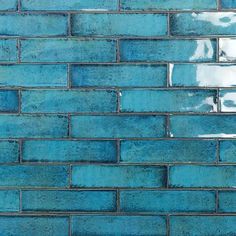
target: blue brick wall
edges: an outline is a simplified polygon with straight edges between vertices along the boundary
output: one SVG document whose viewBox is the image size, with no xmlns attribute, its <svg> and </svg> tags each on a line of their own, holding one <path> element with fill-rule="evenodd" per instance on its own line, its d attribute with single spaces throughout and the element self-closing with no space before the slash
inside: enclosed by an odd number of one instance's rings
<svg viewBox="0 0 236 236">
<path fill-rule="evenodd" d="M 78 236 L 82 235 L 117 236 L 236 236 L 236 19 L 236 0 L 0 0 L 0 236 Z"/>
</svg>

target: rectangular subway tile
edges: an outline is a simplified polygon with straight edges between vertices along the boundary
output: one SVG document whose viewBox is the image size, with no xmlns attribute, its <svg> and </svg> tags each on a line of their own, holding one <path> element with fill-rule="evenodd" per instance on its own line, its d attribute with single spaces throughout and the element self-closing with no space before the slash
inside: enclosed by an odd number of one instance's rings
<svg viewBox="0 0 236 236">
<path fill-rule="evenodd" d="M 234 0 L 221 0 L 221 5 L 222 9 L 236 9 L 236 1 Z"/>
<path fill-rule="evenodd" d="M 219 194 L 219 212 L 224 213 L 235 213 L 236 211 L 236 191 L 220 191 Z"/>
<path fill-rule="evenodd" d="M 171 216 L 170 219 L 170 234 L 173 236 L 187 236 L 192 235 L 197 236 L 210 235 L 219 236 L 234 235 L 236 230 L 236 223 L 235 225 L 236 217 L 234 216 Z"/>
<path fill-rule="evenodd" d="M 51 235 L 58 236 L 64 236 L 68 234 L 69 230 L 69 217 L 65 217 L 45 216 L 0 216 L 0 230 L 1 234 L 5 236 L 6 235 L 17 236 L 21 235 L 28 236 L 33 236 L 31 235 L 38 236 L 53 236 Z"/>
<path fill-rule="evenodd" d="M 0 190 L 0 212 L 18 212 L 20 207 L 20 192 L 17 190 Z"/>
<path fill-rule="evenodd" d="M 17 40 L 15 39 L 7 39 L 3 38 L 5 39 L 0 39 L 0 62 L 17 62 L 18 58 L 17 44 Z"/>
<path fill-rule="evenodd" d="M 67 87 L 67 65 L 49 65 L 41 64 L 37 65 L 29 64 L 19 64 L 17 65 L 0 65 L 0 83 L 1 87 L 58 87 Z"/>
<path fill-rule="evenodd" d="M 0 14 L 0 35 L 7 36 L 66 36 L 67 34 L 68 18 L 66 14 Z"/>
<path fill-rule="evenodd" d="M 232 19 L 236 18 L 236 13 L 232 12 L 202 12 L 200 13 L 187 13 L 171 14 L 170 19 L 170 31 L 171 35 L 176 36 L 180 35 L 185 36 L 206 36 L 223 35 L 221 36 L 230 35 L 236 35 L 236 22 Z"/>
<path fill-rule="evenodd" d="M 229 138 L 236 137 L 236 115 L 211 115 L 207 116 L 203 115 L 186 115 L 182 116 L 176 115 L 170 117 L 170 131 L 172 137 L 183 137 L 216 138 L 216 137 L 223 138 Z"/>
<path fill-rule="evenodd" d="M 220 140 L 220 151 L 219 156 L 220 154 L 220 159 L 219 161 L 223 163 L 232 163 L 236 162 L 236 140 Z"/>
<path fill-rule="evenodd" d="M 82 140 L 78 141 L 70 140 L 28 140 L 23 142 L 22 153 L 22 160 L 25 162 L 86 162 L 106 162 L 111 163 L 117 161 L 116 152 L 116 141 L 96 141 Z"/>
<path fill-rule="evenodd" d="M 17 90 L 0 90 L 0 112 L 6 112 L 17 113 L 19 109 L 19 94 Z"/>
<path fill-rule="evenodd" d="M 55 166 L 49 165 L 51 166 L 39 165 L 0 165 L 0 175 L 5 177 L 0 179 L 0 186 L 3 187 L 45 187 L 45 188 L 50 187 L 68 187 L 69 183 L 69 168 L 66 166 Z"/>
<path fill-rule="evenodd" d="M 236 62 L 236 48 L 235 50 L 236 39 L 232 38 L 222 38 L 220 39 L 219 40 L 219 60 L 222 62 Z"/>
<path fill-rule="evenodd" d="M 39 0 L 41 1 L 35 0 L 22 0 L 22 10 L 25 11 L 77 11 L 102 11 L 102 12 L 110 10 L 118 10 L 118 0 L 72 0 L 68 1 L 62 0 L 49 0 L 51 1 L 45 0 Z"/>
<path fill-rule="evenodd" d="M 77 14 L 72 16 L 72 35 L 79 36 L 133 36 L 150 37 L 163 36 L 167 35 L 167 14 Z M 93 23 L 96 22 L 96 24 Z"/>
<path fill-rule="evenodd" d="M 128 39 L 126 40 L 120 40 L 120 57 L 122 62 L 177 62 L 216 62 L 216 41 L 213 39 L 162 39 L 154 40 Z"/>
<path fill-rule="evenodd" d="M 157 213 L 157 212 L 161 213 L 184 212 L 215 212 L 215 195 L 214 191 L 210 192 L 211 191 L 178 191 L 174 190 L 170 191 L 161 191 L 147 190 L 145 191 L 121 191 L 120 196 L 120 206 L 122 212 L 142 212 Z"/>
<path fill-rule="evenodd" d="M 121 112 L 213 112 L 217 111 L 217 107 L 216 100 L 217 91 L 211 90 L 153 90 L 121 90 Z"/>
<path fill-rule="evenodd" d="M 116 62 L 116 40 L 94 39 L 85 39 L 71 38 L 67 39 L 61 38 L 47 39 L 43 38 L 43 39 L 38 38 L 36 39 L 27 39 L 21 40 L 21 61 L 24 62 Z M 0 54 L 0 61 L 1 59 L 1 52 Z M 1 44 L 0 49 L 1 51 Z"/>
<path fill-rule="evenodd" d="M 72 235 L 96 235 L 100 236 L 109 235 L 136 235 L 138 236 L 151 235 L 166 236 L 166 220 L 164 216 L 113 216 L 105 215 L 107 216 L 101 215 L 83 215 L 79 216 L 72 216 Z"/>
<path fill-rule="evenodd" d="M 72 116 L 71 119 L 72 137 L 89 138 L 130 138 L 135 137 L 139 138 L 146 137 L 161 137 L 165 136 L 165 116 L 157 116 L 153 115 L 149 116 L 141 115 L 137 115 L 107 116 L 83 116 Z"/>
<path fill-rule="evenodd" d="M 205 10 L 216 9 L 217 5 L 216 0 L 184 0 L 180 2 L 179 0 L 157 0 L 159 1 L 153 0 L 121 0 L 121 6 L 122 10 L 137 10 L 144 11 L 148 10 L 152 11 L 157 10 L 163 11 L 176 10 Z"/>
<path fill-rule="evenodd" d="M 16 11 L 18 6 L 18 0 L 0 0 L 0 11 Z"/>
<path fill-rule="evenodd" d="M 121 152 L 120 162 L 125 163 L 163 163 L 190 162 L 194 163 L 201 162 L 214 163 L 216 160 L 216 142 L 212 140 L 164 140 L 146 141 L 148 140 L 140 141 L 134 141 L 122 140 L 120 148 Z"/>
<path fill-rule="evenodd" d="M 220 90 L 220 94 L 219 92 L 220 98 L 220 108 L 222 112 L 235 112 L 236 110 L 236 90 Z"/>
<path fill-rule="evenodd" d="M 71 73 L 72 87 L 162 87 L 166 85 L 167 71 L 167 65 L 156 65 L 148 64 L 150 65 L 142 64 L 131 64 L 119 65 L 112 64 L 114 65 L 72 65 Z"/>
<path fill-rule="evenodd" d="M 183 188 L 193 188 L 197 187 L 202 188 L 234 188 L 236 185 L 236 166 L 210 166 L 204 165 L 206 166 L 186 165 L 180 165 L 176 166 L 171 166 L 170 169 L 169 181 L 170 187 Z"/>
<path fill-rule="evenodd" d="M 0 163 L 15 163 L 19 161 L 19 145 L 17 141 L 0 141 Z"/>
<path fill-rule="evenodd" d="M 107 165 L 81 165 L 79 166 L 72 166 L 72 187 L 85 187 L 89 188 L 96 187 L 94 188 L 101 187 L 133 187 L 131 188 L 140 187 L 165 187 L 166 183 L 166 167 L 150 166 L 131 166 Z"/>
<path fill-rule="evenodd" d="M 22 208 L 23 212 L 28 211 L 84 211 L 82 212 L 96 211 L 107 212 L 116 210 L 116 191 L 58 191 L 60 190 L 54 191 L 42 191 L 22 191 Z"/>
<path fill-rule="evenodd" d="M 235 75 L 236 71 L 236 64 L 170 64 L 170 85 L 174 87 L 190 86 L 205 87 L 236 87 Z"/>
</svg>

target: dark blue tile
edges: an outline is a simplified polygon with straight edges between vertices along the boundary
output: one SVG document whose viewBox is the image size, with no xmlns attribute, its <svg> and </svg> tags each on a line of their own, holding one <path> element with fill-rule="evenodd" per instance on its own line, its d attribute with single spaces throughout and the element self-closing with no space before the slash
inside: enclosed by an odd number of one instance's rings
<svg viewBox="0 0 236 236">
<path fill-rule="evenodd" d="M 219 194 L 219 212 L 226 213 L 232 213 L 236 212 L 236 191 L 220 191 Z"/>
</svg>

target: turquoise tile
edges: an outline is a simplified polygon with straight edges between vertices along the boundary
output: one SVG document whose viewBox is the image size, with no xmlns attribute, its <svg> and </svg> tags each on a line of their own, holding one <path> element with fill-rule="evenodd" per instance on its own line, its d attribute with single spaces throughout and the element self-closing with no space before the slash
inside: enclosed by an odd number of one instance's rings
<svg viewBox="0 0 236 236">
<path fill-rule="evenodd" d="M 234 125 L 236 121 L 236 116 L 232 115 L 211 115 L 207 116 L 203 115 L 187 115 L 185 116 L 171 116 L 170 121 L 170 128 L 172 137 L 197 137 L 201 138 L 212 137 L 218 137 L 227 138 L 236 137 L 236 126 Z"/>
<path fill-rule="evenodd" d="M 134 40 L 129 39 L 125 40 L 120 40 L 120 55 L 122 63 L 123 62 L 177 62 L 175 61 L 184 62 L 212 62 L 216 61 L 216 42 L 213 38 L 212 40 L 206 39 L 200 39 L 196 40 L 190 39 L 169 39 L 147 40 L 142 40 L 136 39 Z M 185 48 L 185 50 L 182 49 Z"/>
<path fill-rule="evenodd" d="M 0 86 L 15 87 L 67 87 L 67 65 L 39 65 L 27 64 L 23 65 L 22 63 L 17 65 L 0 65 Z"/>
<path fill-rule="evenodd" d="M 119 235 L 129 236 L 133 235 L 138 236 L 146 236 L 151 235 L 166 236 L 166 220 L 164 216 L 113 216 L 105 215 L 107 216 L 97 215 L 89 215 L 85 216 L 72 216 L 72 236 L 81 235 L 95 235 L 102 236 L 107 235 L 121 236 Z"/>
<path fill-rule="evenodd" d="M 171 140 L 139 141 L 130 141 L 126 140 L 121 142 L 121 147 L 120 145 L 121 154 L 120 161 L 126 163 L 164 163 L 168 162 L 172 163 L 179 162 L 194 162 L 192 163 L 201 162 L 207 162 L 212 163 L 216 161 L 216 142 L 212 140 Z"/>
<path fill-rule="evenodd" d="M 20 192 L 16 190 L 0 190 L 0 212 L 18 212 L 20 207 Z"/>
<path fill-rule="evenodd" d="M 236 191 L 220 191 L 219 194 L 219 212 L 225 213 L 227 212 L 232 213 L 236 212 Z"/>
<path fill-rule="evenodd" d="M 230 38 L 223 38 L 219 39 L 219 58 L 220 62 L 235 62 L 236 60 L 236 52 L 235 47 L 236 39 Z"/>
<path fill-rule="evenodd" d="M 236 166 L 206 166 L 200 165 L 202 166 L 190 165 L 180 165 L 176 166 L 171 166 L 170 169 L 169 181 L 170 187 L 184 188 L 189 187 L 193 187 L 192 188 L 196 187 L 221 188 L 227 188 L 236 186 Z"/>
<path fill-rule="evenodd" d="M 65 39 L 61 38 L 51 39 L 27 39 L 21 40 L 21 58 L 22 62 L 116 62 L 116 44 L 115 40 L 96 39 L 83 39 L 73 38 Z M 1 50 L 1 44 L 0 47 Z"/>
<path fill-rule="evenodd" d="M 0 35 L 9 36 L 67 36 L 67 31 L 68 21 L 67 23 L 68 16 L 65 14 L 0 14 Z"/>
<path fill-rule="evenodd" d="M 166 85 L 167 71 L 167 65 L 150 65 L 141 64 L 143 65 L 135 64 L 127 64 L 123 65 L 119 64 L 118 65 L 112 64 L 114 65 L 73 65 L 71 75 L 72 73 L 72 87 L 161 87 Z"/>
<path fill-rule="evenodd" d="M 17 10 L 18 2 L 17 0 L 0 0 L 0 10 L 3 11 L 15 11 Z"/>
<path fill-rule="evenodd" d="M 68 121 L 67 116 L 50 115 L 0 115 L 0 138 L 23 138 L 25 137 L 38 138 L 42 137 L 47 138 L 58 138 L 67 137 L 67 133 Z"/>
<path fill-rule="evenodd" d="M 38 11 L 42 10 L 53 11 L 68 11 L 73 10 L 75 11 L 80 10 L 84 11 L 93 10 L 99 11 L 116 10 L 118 9 L 118 0 L 72 0 L 68 1 L 62 0 L 53 0 L 47 1 L 49 0 L 39 0 L 41 1 L 35 0 L 22 0 L 22 10 L 30 11 L 34 10 L 38 10 Z"/>
<path fill-rule="evenodd" d="M 27 236 L 33 236 L 31 235 L 38 236 L 64 236 L 68 234 L 69 230 L 69 218 L 67 217 L 44 216 L 43 217 L 39 216 L 38 216 L 0 216 L 0 231 L 3 236 L 11 235 L 12 236 L 18 236 L 22 235 Z"/>
<path fill-rule="evenodd" d="M 201 10 L 216 9 L 217 5 L 216 0 L 182 0 L 181 2 L 178 0 L 157 0 L 159 1 L 153 0 L 121 0 L 121 6 L 123 10 L 142 10 L 140 11 L 149 10 Z"/>
<path fill-rule="evenodd" d="M 221 7 L 224 9 L 235 9 L 236 7 L 236 1 L 234 0 L 221 0 Z"/>
<path fill-rule="evenodd" d="M 162 36 L 167 35 L 167 14 L 77 14 L 72 16 L 72 35 L 81 36 L 142 36 L 149 37 Z M 93 23 L 96 22 L 96 24 Z"/>
<path fill-rule="evenodd" d="M 15 187 L 13 186 L 22 187 L 68 187 L 69 183 L 69 168 L 66 166 L 56 166 L 51 165 L 47 166 L 39 165 L 0 165 L 0 175 L 5 177 L 0 179 L 0 186 L 3 187 Z"/>
<path fill-rule="evenodd" d="M 71 112 L 69 113 L 78 112 L 116 112 L 117 108 L 117 92 L 109 90 L 108 91 L 100 90 L 95 91 L 93 90 L 76 91 L 76 90 L 70 91 L 72 90 L 30 90 L 26 91 L 22 91 L 22 112 L 37 113 L 62 113 Z"/>
<path fill-rule="evenodd" d="M 32 140 L 28 140 L 23 142 L 22 155 L 23 161 L 28 162 L 84 162 L 82 161 L 89 162 L 117 162 L 116 151 L 116 141 L 88 141 L 82 140 L 78 141 L 68 140 L 46 140 L 38 141 Z"/>
<path fill-rule="evenodd" d="M 121 90 L 121 104 L 120 106 L 121 112 L 213 112 L 217 111 L 217 107 L 216 100 L 217 90 Z"/>
<path fill-rule="evenodd" d="M 0 90 L 0 112 L 10 112 L 14 113 L 18 112 L 19 108 L 19 98 L 18 91 L 14 90 Z"/>
<path fill-rule="evenodd" d="M 236 223 L 235 225 L 236 217 L 234 216 L 171 216 L 170 221 L 170 234 L 173 236 L 187 236 L 191 235 L 198 236 L 209 235 L 220 236 L 235 235 L 236 229 Z"/>
<path fill-rule="evenodd" d="M 131 188 L 140 187 L 164 187 L 166 184 L 166 171 L 165 167 L 151 166 L 133 166 L 105 165 L 82 165 L 78 166 L 72 166 L 72 187 L 84 187 L 91 188 L 96 187 L 94 188 L 101 187 L 127 187 Z"/>
<path fill-rule="evenodd" d="M 165 116 L 154 116 L 156 115 L 148 116 L 141 115 L 131 116 L 124 115 L 122 116 L 71 116 L 72 133 L 72 137 L 76 137 L 99 138 L 120 138 L 125 137 L 129 138 L 134 137 L 161 137 L 165 136 Z"/>
<path fill-rule="evenodd" d="M 145 191 L 121 191 L 120 196 L 120 206 L 122 212 L 143 212 L 158 213 L 158 212 L 162 213 L 183 212 L 215 212 L 215 195 L 214 191 L 210 192 L 211 191 L 178 191 L 174 190 L 168 191 L 161 191 L 147 190 Z"/>
<path fill-rule="evenodd" d="M 203 36 L 207 35 L 211 36 L 218 35 L 236 35 L 236 21 L 235 23 L 236 14 L 232 12 L 202 12 L 200 13 L 187 13 L 171 14 L 170 19 L 170 31 L 171 35 L 197 36 Z"/>
<path fill-rule="evenodd" d="M 170 85 L 175 87 L 188 86 L 211 87 L 236 87 L 235 77 L 236 69 L 236 64 L 171 64 L 170 69 Z"/>
<path fill-rule="evenodd" d="M 61 190 L 53 191 L 47 191 L 22 191 L 22 209 L 25 213 L 25 211 L 84 211 L 99 211 L 103 212 L 114 211 L 116 210 L 116 191 L 59 191 Z"/>
<path fill-rule="evenodd" d="M 15 39 L 0 39 L 0 62 L 17 62 L 18 58 L 17 45 L 17 40 Z"/>
<path fill-rule="evenodd" d="M 220 107 L 222 112 L 235 112 L 236 110 L 236 90 L 220 90 Z"/>
<path fill-rule="evenodd" d="M 220 162 L 227 163 L 232 163 L 236 162 L 236 141 L 234 140 L 221 140 L 220 143 Z"/>
<path fill-rule="evenodd" d="M 19 146 L 17 141 L 0 141 L 0 163 L 9 163 L 18 162 L 19 154 Z"/>
</svg>

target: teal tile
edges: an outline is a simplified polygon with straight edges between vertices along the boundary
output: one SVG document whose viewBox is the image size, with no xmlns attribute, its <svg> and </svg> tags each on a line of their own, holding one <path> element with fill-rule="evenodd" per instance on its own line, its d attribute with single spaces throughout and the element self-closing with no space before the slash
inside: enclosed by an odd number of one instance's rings
<svg viewBox="0 0 236 236">
<path fill-rule="evenodd" d="M 211 115 L 207 116 L 203 115 L 185 115 L 183 116 L 177 115 L 175 116 L 171 116 L 170 121 L 170 128 L 172 137 L 197 137 L 201 138 L 212 137 L 220 137 L 225 138 L 236 137 L 236 126 L 234 125 L 236 121 L 236 116 L 232 115 Z"/>
<path fill-rule="evenodd" d="M 200 165 L 202 166 L 190 165 L 179 165 L 177 166 L 171 166 L 170 169 L 169 181 L 170 187 L 184 188 L 188 187 L 191 188 L 199 187 L 204 188 L 202 187 L 213 188 L 227 188 L 236 186 L 236 166 L 206 166 Z"/>
<path fill-rule="evenodd" d="M 227 163 L 232 163 L 236 162 L 236 141 L 234 140 L 221 140 L 220 143 L 220 162 Z"/>
<path fill-rule="evenodd" d="M 19 154 L 19 146 L 17 141 L 0 141 L 0 163 L 9 163 L 18 162 Z"/>
<path fill-rule="evenodd" d="M 212 62 L 216 61 L 216 42 L 213 38 L 212 40 L 206 39 L 200 39 L 196 40 L 190 39 L 164 39 L 152 40 L 128 39 L 126 40 L 120 40 L 120 56 L 122 62 L 175 62 Z M 182 49 L 185 48 L 185 50 Z"/>
<path fill-rule="evenodd" d="M 140 141 L 136 141 L 122 140 L 120 148 L 121 154 L 120 161 L 126 163 L 160 163 L 191 162 L 195 163 L 200 162 L 207 162 L 212 163 L 216 161 L 216 142 L 212 140 L 170 140 Z"/>
<path fill-rule="evenodd" d="M 217 111 L 216 96 L 217 92 L 213 90 L 121 90 L 121 112 L 213 112 Z"/>
<path fill-rule="evenodd" d="M 20 192 L 16 190 L 0 190 L 0 212 L 18 212 L 20 207 Z"/>
<path fill-rule="evenodd" d="M 235 47 L 236 39 L 230 38 L 223 38 L 219 39 L 219 58 L 220 62 L 235 62 L 236 60 L 236 52 Z"/>
<path fill-rule="evenodd" d="M 235 9 L 236 7 L 236 1 L 234 0 L 221 0 L 221 7 L 224 9 Z"/>
<path fill-rule="evenodd" d="M 42 190 L 44 191 L 22 191 L 22 210 L 25 211 L 84 211 L 99 211 L 103 212 L 114 211 L 116 210 L 116 191 L 64 191 L 60 190 L 54 191 L 48 191 Z"/>
<path fill-rule="evenodd" d="M 71 112 L 69 113 L 78 112 L 116 112 L 117 108 L 117 91 L 106 90 L 108 91 L 100 90 L 95 91 L 93 90 L 82 90 L 78 91 L 74 90 L 73 91 L 69 90 L 29 90 L 25 91 L 22 91 L 22 112 L 37 113 L 62 113 Z"/>
<path fill-rule="evenodd" d="M 73 65 L 71 74 L 72 78 L 72 87 L 161 87 L 166 85 L 167 71 L 167 65 L 156 65 L 148 64 L 150 65 L 142 64 L 127 64 L 123 65 L 119 64 L 118 65 L 112 64 L 114 65 Z"/>
<path fill-rule="evenodd" d="M 121 0 L 121 6 L 123 10 L 139 10 L 143 11 L 148 10 L 195 10 L 201 10 L 216 9 L 217 5 L 216 0 L 184 0 L 180 2 L 179 0 L 157 0 L 159 1 L 151 0 Z"/>
<path fill-rule="evenodd" d="M 35 0 L 22 0 L 22 10 L 29 11 L 35 10 L 36 11 L 44 10 L 49 11 L 68 11 L 73 10 L 75 11 L 80 10 L 84 11 L 93 10 L 99 11 L 116 10 L 118 9 L 118 0 L 98 0 L 100 1 L 94 0 L 72 0 L 68 1 L 62 0 L 49 0 L 51 1 L 45 0 L 39 0 L 41 1 Z"/>
<path fill-rule="evenodd" d="M 218 35 L 236 35 L 236 22 L 234 21 L 236 14 L 232 12 L 202 12 L 200 13 L 187 13 L 171 14 L 170 19 L 170 31 L 171 35 L 198 36 L 203 36 L 207 35 L 211 36 Z"/>
<path fill-rule="evenodd" d="M 18 91 L 14 90 L 0 90 L 0 112 L 8 112 L 17 113 L 19 109 L 19 96 Z"/>
<path fill-rule="evenodd" d="M 167 14 L 77 14 L 72 16 L 72 35 L 81 36 L 142 36 L 149 37 L 162 36 L 167 35 Z M 96 22 L 96 24 L 93 23 Z"/>
<path fill-rule="evenodd" d="M 220 107 L 222 112 L 235 112 L 236 110 L 236 90 L 220 90 Z"/>
<path fill-rule="evenodd" d="M 220 236 L 235 235 L 236 229 L 235 220 L 236 222 L 236 217 L 234 216 L 171 216 L 170 221 L 170 234 L 174 236 L 187 236 L 191 235 L 198 236 L 209 235 Z"/>
<path fill-rule="evenodd" d="M 72 236 L 81 235 L 97 235 L 101 236 L 108 235 L 129 235 L 146 236 L 151 235 L 166 236 L 166 220 L 164 216 L 113 216 L 105 215 L 107 216 L 97 215 L 89 215 L 85 216 L 72 216 Z"/>
<path fill-rule="evenodd" d="M 129 187 L 133 188 L 138 187 L 164 187 L 166 184 L 166 171 L 165 167 L 151 166 L 135 166 L 103 165 L 82 165 L 78 166 L 72 166 L 72 187 L 84 187 L 91 188 L 96 187 L 94 188 L 101 187 Z"/>
<path fill-rule="evenodd" d="M 15 39 L 0 39 L 0 62 L 17 62 L 18 58 L 17 45 L 17 40 Z"/>
<path fill-rule="evenodd" d="M 9 36 L 67 36 L 68 17 L 66 14 L 0 14 L 0 35 Z"/>
<path fill-rule="evenodd" d="M 83 39 L 73 38 L 65 39 L 61 38 L 51 39 L 27 39 L 21 40 L 21 58 L 22 62 L 116 62 L 116 44 L 115 40 L 96 39 Z M 0 58 L 1 60 L 1 53 Z M 0 47 L 1 50 L 1 44 Z"/>
<path fill-rule="evenodd" d="M 210 192 L 211 191 L 178 191 L 174 190 L 170 191 L 161 191 L 148 190 L 144 191 L 120 191 L 120 206 L 122 212 L 143 212 L 158 213 L 158 212 L 162 213 L 183 212 L 215 212 L 215 195 L 214 191 Z"/>
<path fill-rule="evenodd" d="M 69 218 L 67 217 L 44 216 L 43 217 L 39 216 L 38 216 L 0 216 L 0 231 L 3 236 L 11 235 L 12 236 L 18 236 L 22 235 L 27 236 L 43 236 L 41 235 L 48 236 L 64 236 L 68 234 L 69 230 Z"/>
<path fill-rule="evenodd" d="M 0 0 L 0 10 L 3 11 L 15 11 L 17 10 L 18 2 L 17 0 Z"/>
<path fill-rule="evenodd" d="M 42 65 L 24 64 L 26 65 L 20 64 L 15 65 L 0 65 L 0 86 L 13 87 L 67 87 L 67 65 Z"/>
<path fill-rule="evenodd" d="M 72 137 L 76 137 L 85 138 L 83 137 L 92 138 L 123 138 L 140 137 L 138 138 L 145 137 L 161 137 L 165 136 L 165 116 L 154 116 L 156 115 L 148 116 L 141 115 L 129 116 L 125 115 L 119 116 L 112 116 L 71 116 L 72 133 Z"/>
<path fill-rule="evenodd" d="M 170 64 L 170 82 L 171 86 L 178 87 L 187 86 L 210 87 L 236 87 L 235 77 L 236 69 L 236 64 Z"/>
<path fill-rule="evenodd" d="M 232 213 L 236 212 L 236 191 L 220 191 L 219 194 L 219 212 L 226 213 Z"/>
<path fill-rule="evenodd" d="M 82 140 L 78 141 L 70 140 L 28 140 L 23 142 L 22 155 L 23 161 L 28 162 L 89 162 L 117 162 L 116 151 L 116 141 L 92 141 Z"/>
</svg>

